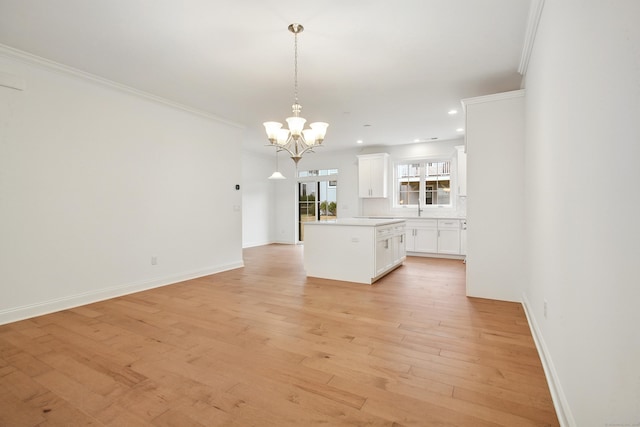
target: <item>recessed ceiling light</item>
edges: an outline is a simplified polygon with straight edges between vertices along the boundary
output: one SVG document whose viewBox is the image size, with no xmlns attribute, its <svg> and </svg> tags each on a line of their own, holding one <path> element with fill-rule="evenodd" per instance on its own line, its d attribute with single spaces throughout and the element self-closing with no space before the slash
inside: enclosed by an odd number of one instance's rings
<svg viewBox="0 0 640 427">
<path fill-rule="evenodd" d="M 459 112 L 455 109 L 452 109 L 448 111 L 449 116 L 450 115 L 454 115 L 458 113 Z"/>
<path fill-rule="evenodd" d="M 357 140 L 356 143 L 359 144 L 363 144 L 363 140 Z"/>
<path fill-rule="evenodd" d="M 422 142 L 420 141 L 422 140 L 417 138 L 412 141 L 415 143 L 417 143 Z"/>
<path fill-rule="evenodd" d="M 437 137 L 431 137 L 431 140 L 436 140 L 439 138 Z"/>
<path fill-rule="evenodd" d="M 464 132 L 464 129 L 462 128 L 457 128 L 456 131 L 459 132 Z"/>
</svg>

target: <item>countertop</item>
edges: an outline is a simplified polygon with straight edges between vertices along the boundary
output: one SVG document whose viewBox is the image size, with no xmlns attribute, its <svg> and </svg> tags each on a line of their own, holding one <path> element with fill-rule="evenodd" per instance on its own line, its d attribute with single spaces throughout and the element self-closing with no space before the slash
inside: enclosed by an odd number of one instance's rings
<svg viewBox="0 0 640 427">
<path fill-rule="evenodd" d="M 325 226 L 361 226 L 372 227 L 400 223 L 404 223 L 406 219 L 398 218 L 379 218 L 363 217 L 361 218 L 350 218 L 312 222 L 308 222 L 304 223 L 305 227 L 314 225 Z"/>
<path fill-rule="evenodd" d="M 415 216 L 365 216 L 361 217 L 357 217 L 355 218 L 370 219 L 389 219 L 410 220 L 465 220 L 467 217 L 445 216 L 419 216 L 421 217 Z"/>
</svg>

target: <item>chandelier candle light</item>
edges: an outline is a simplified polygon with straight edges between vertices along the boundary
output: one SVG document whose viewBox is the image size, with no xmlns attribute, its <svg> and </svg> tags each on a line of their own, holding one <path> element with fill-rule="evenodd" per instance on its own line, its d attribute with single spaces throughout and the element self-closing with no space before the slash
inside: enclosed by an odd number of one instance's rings
<svg viewBox="0 0 640 427">
<path fill-rule="evenodd" d="M 303 154 L 308 151 L 312 152 L 314 148 L 320 146 L 324 139 L 328 125 L 328 123 L 322 122 L 316 122 L 309 124 L 310 128 L 304 129 L 306 119 L 299 116 L 302 108 L 298 101 L 298 65 L 297 42 L 298 34 L 302 32 L 305 28 L 300 24 L 295 23 L 288 26 L 288 30 L 294 34 L 294 103 L 292 107 L 293 116 L 286 119 L 289 129 L 282 128 L 282 123 L 276 122 L 267 122 L 263 123 L 269 140 L 271 145 L 276 147 L 277 151 L 285 150 L 289 153 L 291 157 L 297 165 Z"/>
</svg>

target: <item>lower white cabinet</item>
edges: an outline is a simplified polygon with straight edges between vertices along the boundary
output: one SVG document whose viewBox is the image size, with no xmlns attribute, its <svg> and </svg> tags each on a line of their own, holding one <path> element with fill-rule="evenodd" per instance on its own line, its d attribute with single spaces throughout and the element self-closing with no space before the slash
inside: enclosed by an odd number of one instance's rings
<svg viewBox="0 0 640 427">
<path fill-rule="evenodd" d="M 393 239 L 394 251 L 394 256 L 397 261 L 403 261 L 406 257 L 406 230 L 404 225 L 394 227 L 394 235 Z"/>
<path fill-rule="evenodd" d="M 406 225 L 406 234 L 407 238 L 406 247 L 406 252 L 451 255 L 461 255 L 461 221 L 458 219 L 417 219 L 415 220 L 407 220 Z"/>
<path fill-rule="evenodd" d="M 376 228 L 375 270 L 375 276 L 379 276 L 386 271 L 403 262 L 406 256 L 405 243 L 405 226 L 384 226 Z"/>
<path fill-rule="evenodd" d="M 437 253 L 437 236 L 438 232 L 437 225 L 437 220 L 433 219 L 423 219 L 425 220 L 407 221 L 406 226 L 406 233 L 407 237 L 406 250 L 410 252 L 416 252 Z"/>
<path fill-rule="evenodd" d="M 443 254 L 459 255 L 461 246 L 460 243 L 460 221 L 456 219 L 457 220 L 438 220 L 438 253 Z"/>
</svg>

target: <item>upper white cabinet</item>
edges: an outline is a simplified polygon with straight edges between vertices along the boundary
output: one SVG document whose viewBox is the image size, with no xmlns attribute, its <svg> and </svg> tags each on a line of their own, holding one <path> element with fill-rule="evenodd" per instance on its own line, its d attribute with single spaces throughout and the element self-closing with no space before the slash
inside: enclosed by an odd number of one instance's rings
<svg viewBox="0 0 640 427">
<path fill-rule="evenodd" d="M 457 152 L 457 176 L 458 192 L 458 196 L 467 196 L 467 157 L 464 146 L 456 146 Z"/>
<path fill-rule="evenodd" d="M 387 190 L 387 186 L 389 163 L 389 155 L 385 153 L 358 155 L 359 179 L 359 198 L 386 198 L 388 194 Z"/>
</svg>

